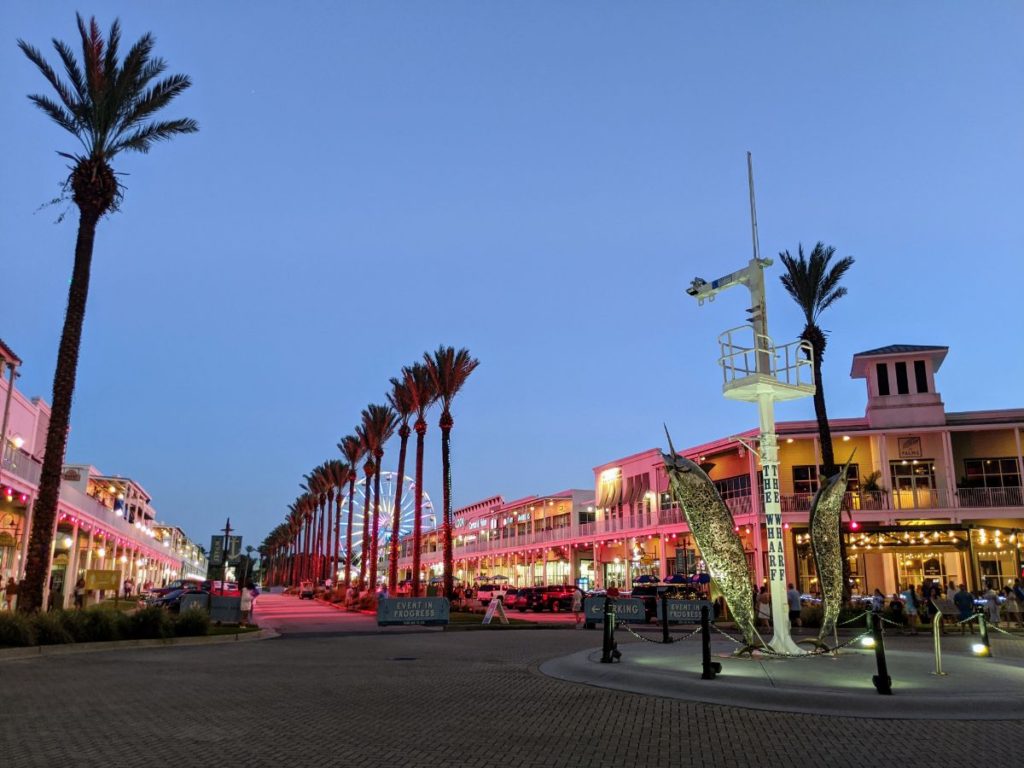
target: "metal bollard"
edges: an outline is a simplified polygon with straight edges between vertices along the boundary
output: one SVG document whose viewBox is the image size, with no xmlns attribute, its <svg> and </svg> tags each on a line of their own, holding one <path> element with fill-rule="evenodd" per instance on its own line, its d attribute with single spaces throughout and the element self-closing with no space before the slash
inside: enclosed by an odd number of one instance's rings
<svg viewBox="0 0 1024 768">
<path fill-rule="evenodd" d="M 716 674 L 721 673 L 721 664 L 718 662 L 712 662 L 710 652 L 710 621 L 709 608 L 706 606 L 701 606 L 701 629 L 702 651 L 702 672 L 701 679 L 708 680 L 715 679 Z"/>
<path fill-rule="evenodd" d="M 877 613 L 872 613 L 872 634 L 878 674 L 872 677 L 872 681 L 878 693 L 885 695 L 892 695 L 891 679 L 888 674 L 881 628 L 881 616 Z"/>
<path fill-rule="evenodd" d="M 621 658 L 621 653 L 617 648 L 617 644 L 614 637 L 615 623 L 616 616 L 614 609 L 614 601 L 606 595 L 604 607 L 603 645 L 601 663 L 611 663 Z"/>
<path fill-rule="evenodd" d="M 983 649 L 978 652 L 979 656 L 991 657 L 991 648 L 987 622 L 984 613 L 979 613 L 978 618 L 980 638 Z"/>
<path fill-rule="evenodd" d="M 938 676 L 944 676 L 947 674 L 942 671 L 941 654 L 941 620 L 933 621 L 933 635 L 935 662 L 935 670 L 934 674 Z"/>
<path fill-rule="evenodd" d="M 667 644 L 673 642 L 669 635 L 669 625 L 667 605 L 667 596 L 665 592 L 662 592 L 660 596 L 661 601 L 662 621 L 662 643 Z"/>
</svg>

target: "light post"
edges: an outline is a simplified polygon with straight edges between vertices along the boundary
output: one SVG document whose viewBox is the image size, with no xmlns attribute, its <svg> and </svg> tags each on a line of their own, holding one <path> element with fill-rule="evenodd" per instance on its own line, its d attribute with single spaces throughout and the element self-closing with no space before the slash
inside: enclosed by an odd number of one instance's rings
<svg viewBox="0 0 1024 768">
<path fill-rule="evenodd" d="M 815 390 L 813 379 L 812 350 L 808 342 L 795 342 L 777 348 L 768 334 L 763 270 L 772 264 L 772 259 L 762 259 L 759 254 L 751 154 L 747 153 L 753 246 L 753 256 L 745 267 L 711 282 L 696 277 L 686 292 L 701 304 L 714 299 L 717 293 L 734 286 L 746 286 L 751 296 L 749 324 L 728 330 L 719 336 L 720 355 L 719 362 L 723 370 L 723 395 L 727 398 L 757 403 L 759 416 L 759 452 L 752 445 L 746 447 L 760 457 L 763 480 L 763 501 L 767 536 L 769 572 L 773 625 L 773 637 L 770 647 L 778 653 L 796 654 L 805 653 L 790 637 L 786 588 L 786 570 L 779 486 L 779 466 L 777 437 L 775 433 L 774 402 L 812 396 Z"/>
</svg>

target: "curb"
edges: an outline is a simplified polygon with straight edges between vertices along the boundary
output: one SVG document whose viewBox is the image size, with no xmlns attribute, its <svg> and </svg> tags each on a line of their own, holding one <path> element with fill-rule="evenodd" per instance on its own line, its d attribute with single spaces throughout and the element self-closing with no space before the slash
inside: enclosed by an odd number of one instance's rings
<svg viewBox="0 0 1024 768">
<path fill-rule="evenodd" d="M 0 649 L 0 662 L 11 660 L 19 660 L 50 656 L 59 656 L 119 649 L 154 648 L 182 646 L 211 645 L 238 642 L 246 642 L 276 638 L 280 634 L 270 629 L 262 629 L 256 632 L 229 634 L 214 636 L 205 636 L 174 638 L 109 641 L 30 646 Z"/>
</svg>

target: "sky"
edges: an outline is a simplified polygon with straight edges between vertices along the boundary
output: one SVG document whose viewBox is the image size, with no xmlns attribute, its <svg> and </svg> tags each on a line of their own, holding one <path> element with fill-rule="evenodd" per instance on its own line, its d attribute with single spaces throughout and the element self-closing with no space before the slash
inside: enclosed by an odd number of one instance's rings
<svg viewBox="0 0 1024 768">
<path fill-rule="evenodd" d="M 761 252 L 768 257 L 823 241 L 856 260 L 845 281 L 849 293 L 822 316 L 829 337 L 823 380 L 832 417 L 861 416 L 865 382 L 848 378 L 853 353 L 893 343 L 949 345 L 950 353 L 936 381 L 948 410 L 1022 407 L 1021 245 L 1024 235 L 1020 179 L 1024 178 L 1024 6 L 1016 2 L 503 2 L 184 2 L 91 3 L 104 29 L 118 15 L 126 45 L 151 30 L 171 72 L 188 73 L 194 85 L 164 112 L 198 119 L 200 132 L 114 162 L 126 190 L 122 209 L 99 224 L 67 457 L 141 482 L 161 516 L 204 543 L 228 518 L 254 546 L 283 519 L 305 473 L 330 457 L 368 403 L 383 402 L 389 378 L 439 344 L 467 347 L 481 362 L 454 403 L 453 492 L 456 507 L 499 493 L 507 499 L 593 485 L 592 467 L 661 444 L 666 421 L 677 446 L 697 445 L 756 425 L 754 408 L 722 398 L 716 337 L 744 321 L 747 291 L 729 290 L 701 308 L 683 292 L 695 275 L 711 280 L 744 266 L 752 254 L 745 152 L 753 152 Z M 43 205 L 57 195 L 74 142 L 24 98 L 49 87 L 15 45 L 20 37 L 53 54 L 49 39 L 75 40 L 74 3 L 9 0 L 0 6 L 0 281 L 0 335 L 23 359 L 21 390 L 49 399 L 76 233 L 77 211 Z M 779 260 L 767 270 L 769 329 L 780 344 L 799 336 L 802 317 L 779 283 Z M 440 438 L 433 412 L 424 486 L 440 508 Z M 813 418 L 810 399 L 778 406 L 779 420 Z M 397 466 L 397 440 L 384 456 L 387 469 Z"/>
</svg>

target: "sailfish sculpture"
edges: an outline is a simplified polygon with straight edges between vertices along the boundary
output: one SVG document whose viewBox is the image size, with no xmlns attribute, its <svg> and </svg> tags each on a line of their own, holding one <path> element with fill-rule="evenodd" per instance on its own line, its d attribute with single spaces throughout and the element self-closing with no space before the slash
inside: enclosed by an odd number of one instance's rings
<svg viewBox="0 0 1024 768">
<path fill-rule="evenodd" d="M 734 525 L 732 514 L 708 476 L 696 463 L 682 456 L 677 455 L 666 426 L 669 452 L 662 455 L 669 480 L 670 493 L 685 513 L 690 530 L 714 580 L 723 593 L 735 623 L 742 633 L 748 649 L 764 645 L 755 628 L 751 589 L 752 581 L 745 552 Z"/>
<path fill-rule="evenodd" d="M 840 470 L 825 480 L 812 500 L 810 518 L 810 535 L 823 602 L 823 617 L 817 643 L 823 644 L 825 638 L 834 633 L 843 600 L 843 573 L 840 544 L 842 507 L 847 487 L 847 475 L 853 453 L 850 458 Z"/>
</svg>

